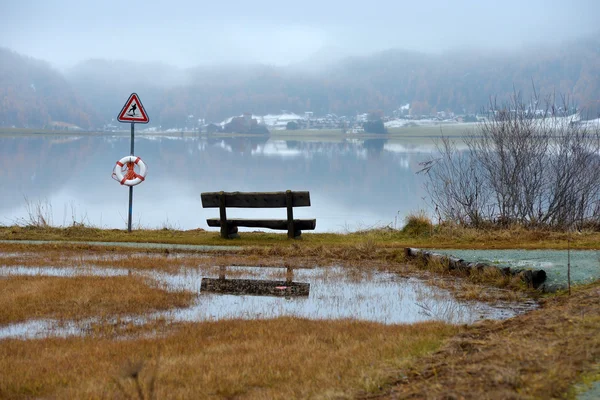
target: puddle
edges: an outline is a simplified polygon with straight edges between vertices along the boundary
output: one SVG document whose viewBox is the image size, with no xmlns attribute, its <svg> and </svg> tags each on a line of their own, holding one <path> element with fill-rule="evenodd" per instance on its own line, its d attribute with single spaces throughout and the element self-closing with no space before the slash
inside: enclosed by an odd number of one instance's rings
<svg viewBox="0 0 600 400">
<path fill-rule="evenodd" d="M 481 319 L 506 319 L 534 308 L 534 304 L 506 303 L 494 306 L 486 303 L 457 301 L 449 291 L 430 286 L 420 279 L 401 277 L 393 273 L 374 271 L 362 271 L 338 267 L 287 270 L 283 268 L 245 267 L 208 267 L 199 269 L 183 268 L 176 274 L 157 271 L 131 271 L 137 275 L 152 278 L 169 290 L 175 291 L 186 290 L 199 293 L 191 307 L 118 318 L 120 322 L 142 325 L 150 321 L 163 318 L 175 322 L 191 322 L 227 319 L 267 319 L 285 316 L 314 319 L 354 319 L 393 324 L 437 320 L 453 323 L 472 323 Z M 84 335 L 96 321 L 92 319 L 86 321 L 64 322 L 49 320 L 29 321 L 0 328 L 0 338 L 34 338 L 52 336 Z M 64 276 L 120 276 L 129 274 L 127 269 L 54 267 L 0 267 L 0 276 L 23 275 Z"/>
<path fill-rule="evenodd" d="M 468 250 L 442 249 L 433 251 L 475 262 L 487 262 L 503 266 L 520 267 L 527 269 L 543 269 L 547 275 L 544 285 L 546 290 L 564 289 L 567 285 L 567 264 L 571 263 L 571 283 L 580 284 L 590 283 L 600 278 L 600 250 L 571 250 L 569 256 L 566 250 Z"/>
<path fill-rule="evenodd" d="M 596 381 L 592 385 L 585 389 L 581 393 L 577 394 L 577 400 L 596 400 L 600 399 L 600 381 Z M 579 387 L 584 387 L 581 385 L 579 385 Z"/>
<path fill-rule="evenodd" d="M 598 382 L 593 383 L 590 387 L 585 390 L 577 395 L 576 399 L 579 400 L 596 400 L 600 398 L 600 381 L 596 381 Z"/>
</svg>

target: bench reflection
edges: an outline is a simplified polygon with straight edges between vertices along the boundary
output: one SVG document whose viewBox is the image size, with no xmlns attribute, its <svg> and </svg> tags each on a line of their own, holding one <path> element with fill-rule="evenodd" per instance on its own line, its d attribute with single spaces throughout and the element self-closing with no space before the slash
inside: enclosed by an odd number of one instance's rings
<svg viewBox="0 0 600 400">
<path fill-rule="evenodd" d="M 239 295 L 271 296 L 282 297 L 309 297 L 310 283 L 293 282 L 293 268 L 287 267 L 286 280 L 269 280 L 247 279 L 228 279 L 225 277 L 226 271 L 226 267 L 220 267 L 219 278 L 202 278 L 201 287 L 201 292 L 209 293 Z"/>
</svg>

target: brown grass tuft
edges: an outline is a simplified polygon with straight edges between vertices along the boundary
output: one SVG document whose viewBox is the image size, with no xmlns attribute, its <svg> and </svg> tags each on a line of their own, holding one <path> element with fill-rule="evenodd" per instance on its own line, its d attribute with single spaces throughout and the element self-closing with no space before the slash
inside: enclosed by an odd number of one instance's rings
<svg viewBox="0 0 600 400">
<path fill-rule="evenodd" d="M 53 318 L 65 320 L 80 319 L 91 317 L 103 317 L 142 313 L 154 310 L 162 310 L 171 308 L 188 306 L 194 298 L 193 294 L 188 292 L 168 292 L 137 276 L 103 277 L 62 277 L 17 276 L 0 279 L 0 311 L 0 325 L 24 321 L 28 319 Z"/>
<path fill-rule="evenodd" d="M 417 213 L 412 213 L 408 215 L 405 219 L 405 225 L 402 230 L 403 233 L 408 235 L 412 237 L 416 237 L 427 236 L 431 235 L 433 231 L 433 225 L 430 218 L 426 214 L 423 210 L 422 210 Z"/>
</svg>

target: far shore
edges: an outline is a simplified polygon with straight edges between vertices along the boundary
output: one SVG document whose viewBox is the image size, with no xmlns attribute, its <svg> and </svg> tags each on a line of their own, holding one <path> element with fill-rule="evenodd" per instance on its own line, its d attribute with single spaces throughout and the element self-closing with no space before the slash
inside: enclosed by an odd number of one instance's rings
<svg viewBox="0 0 600 400">
<path fill-rule="evenodd" d="M 269 135 L 262 135 L 227 133 L 219 133 L 209 134 L 205 132 L 199 133 L 192 131 L 166 131 L 148 132 L 138 127 L 134 133 L 139 136 L 164 136 L 169 137 L 178 136 L 211 137 L 215 138 L 222 137 L 269 137 L 273 139 L 292 139 L 296 138 L 327 139 L 335 138 L 378 139 L 414 138 L 447 136 L 452 137 L 458 137 L 472 135 L 472 131 L 477 127 L 477 123 L 441 123 L 439 124 L 388 128 L 388 133 L 384 134 L 362 133 L 343 133 L 341 129 L 319 129 L 297 130 L 271 130 Z M 130 135 L 129 125 L 126 129 L 115 131 L 107 131 L 93 130 L 89 131 L 77 130 L 57 130 L 26 128 L 8 128 L 0 127 L 0 136 L 42 135 L 47 136 L 64 135 L 71 136 L 99 136 Z"/>
</svg>

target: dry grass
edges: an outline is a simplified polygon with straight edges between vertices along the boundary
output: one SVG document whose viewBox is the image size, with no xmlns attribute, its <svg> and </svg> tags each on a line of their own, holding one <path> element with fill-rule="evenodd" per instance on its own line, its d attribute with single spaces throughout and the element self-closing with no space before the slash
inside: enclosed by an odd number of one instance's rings
<svg viewBox="0 0 600 400">
<path fill-rule="evenodd" d="M 240 239 L 231 240 L 221 239 L 217 230 L 211 231 L 198 230 L 180 231 L 167 229 L 153 230 L 137 230 L 131 233 L 121 230 L 106 230 L 77 226 L 65 228 L 37 227 L 0 227 L 0 240 L 34 240 L 136 242 L 212 245 L 287 247 L 294 243 L 302 247 L 312 248 L 323 246 L 330 248 L 352 248 L 374 242 L 378 248 L 420 247 L 490 249 L 567 249 L 567 239 L 571 237 L 571 248 L 576 249 L 598 249 L 600 241 L 600 231 L 587 231 L 572 233 L 542 229 L 528 229 L 521 227 L 478 229 L 450 225 L 434 226 L 431 236 L 413 235 L 389 228 L 376 229 L 345 234 L 319 233 L 304 232 L 300 241 L 289 241 L 285 233 L 242 232 Z"/>
<path fill-rule="evenodd" d="M 600 283 L 576 289 L 572 297 L 564 295 L 546 299 L 543 308 L 519 317 L 500 322 L 488 321 L 469 328 L 448 343 L 441 351 L 420 360 L 416 364 L 404 371 L 405 376 L 386 398 L 426 398 L 497 399 L 562 398 L 566 396 L 571 386 L 582 378 L 586 371 L 594 371 L 600 356 L 600 301 Z"/>
<path fill-rule="evenodd" d="M 68 277 L 14 276 L 16 277 L 0 278 L 0 321 L 0 325 L 24 321 L 28 319 L 53 318 L 61 320 L 75 320 L 90 317 L 99 317 L 138 314 L 154 310 L 162 310 L 171 308 L 188 306 L 195 296 L 188 292 L 168 292 L 136 276 L 102 277 Z"/>
<path fill-rule="evenodd" d="M 433 225 L 430 219 L 423 210 L 419 212 L 417 213 L 412 213 L 408 215 L 405 219 L 405 225 L 401 232 L 409 236 L 414 237 L 427 236 L 433 234 Z"/>
<path fill-rule="evenodd" d="M 70 398 L 139 398 L 136 380 L 144 398 L 150 398 L 149 392 L 153 390 L 155 398 L 227 398 L 272 399 L 349 397 L 359 392 L 374 392 L 397 378 L 396 371 L 419 357 L 438 348 L 444 339 L 456 333 L 460 328 L 439 323 L 424 323 L 407 326 L 389 326 L 373 323 L 345 321 L 316 321 L 282 318 L 277 320 L 255 321 L 226 321 L 179 325 L 170 328 L 171 333 L 158 338 L 116 341 L 98 338 L 45 339 L 36 341 L 6 340 L 0 342 L 0 370 L 4 371 L 0 384 L 0 397 L 20 398 L 37 397 Z"/>
</svg>

